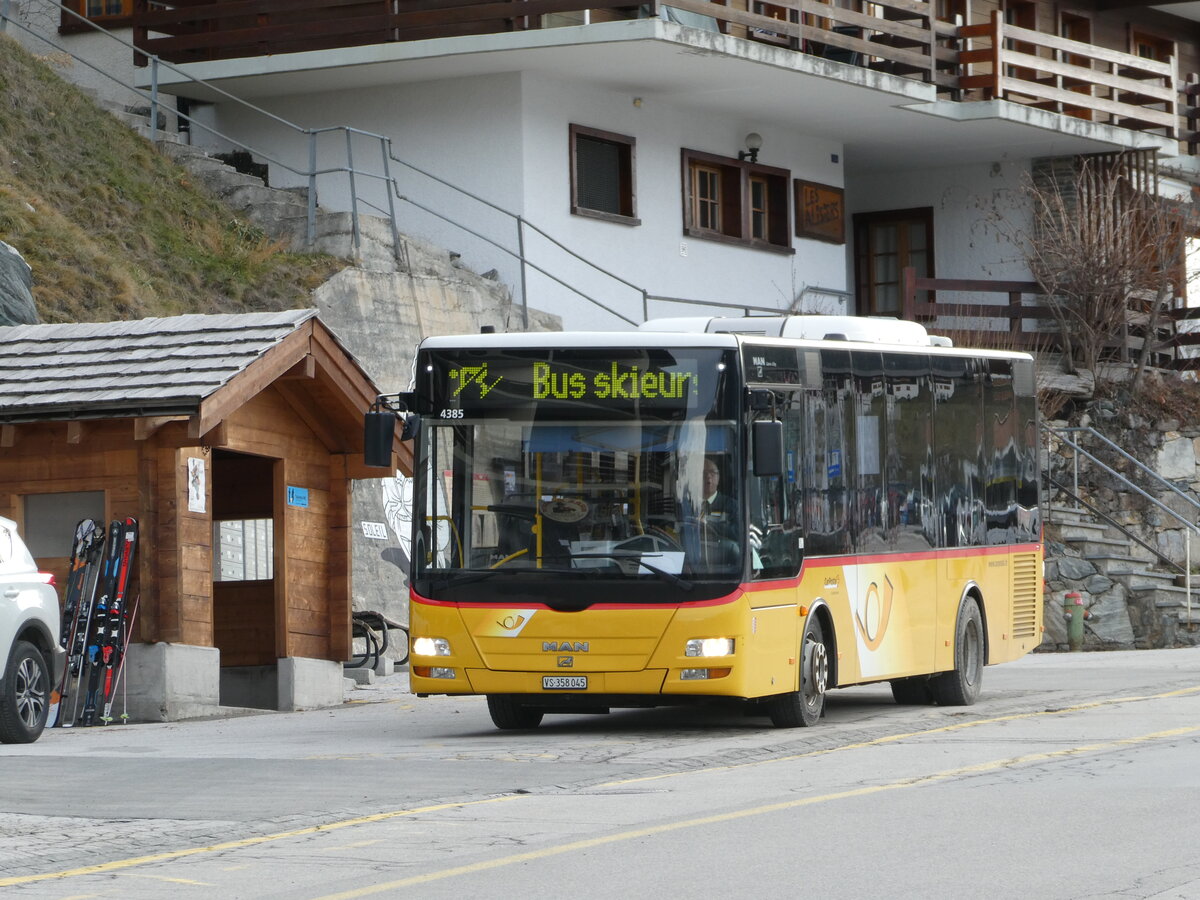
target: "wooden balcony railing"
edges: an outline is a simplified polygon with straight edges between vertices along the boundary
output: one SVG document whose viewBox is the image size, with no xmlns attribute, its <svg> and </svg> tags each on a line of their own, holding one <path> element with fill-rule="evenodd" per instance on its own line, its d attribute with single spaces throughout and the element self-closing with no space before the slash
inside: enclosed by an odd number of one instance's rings
<svg viewBox="0 0 1200 900">
<path fill-rule="evenodd" d="M 683 10 L 692 25 L 810 55 L 925 81 L 961 101 L 1001 98 L 1096 122 L 1154 132 L 1183 141 L 1194 154 L 1200 147 L 1200 81 L 1182 84 L 1174 61 L 1162 62 L 1005 24 L 999 11 L 985 24 L 957 26 L 937 19 L 933 4 L 924 0 L 879 0 L 868 5 L 872 15 L 817 0 L 646 0 L 640 3 L 623 0 L 582 0 L 134 0 L 134 41 L 138 49 L 174 64 L 464 35 L 486 34 L 658 15 L 671 19 Z"/>
<path fill-rule="evenodd" d="M 934 333 L 952 338 L 957 345 L 1022 350 L 1037 353 L 1062 351 L 1058 322 L 1037 282 L 955 279 L 918 276 L 915 269 L 907 266 L 902 272 L 902 318 L 922 322 Z M 1180 348 L 1200 345 L 1200 332 L 1188 333 L 1181 322 L 1200 320 L 1200 310 L 1172 309 L 1157 317 L 1150 316 L 1145 297 L 1130 295 L 1123 325 L 1105 342 L 1104 359 L 1125 364 L 1137 359 L 1148 340 L 1152 348 L 1147 363 L 1158 368 L 1198 368 L 1200 359 L 1185 358 Z M 963 293 L 974 295 L 1006 295 L 1007 303 L 954 303 L 948 298 Z"/>
<path fill-rule="evenodd" d="M 584 21 L 580 0 L 409 0 L 364 2 L 360 0 L 135 0 L 134 41 L 138 48 L 175 64 L 429 38 L 507 32 Z M 923 0 L 884 0 L 872 5 L 884 14 L 873 16 L 811 0 L 782 0 L 776 4 L 749 0 L 753 12 L 703 0 L 679 0 L 669 6 L 703 16 L 715 30 L 840 61 L 851 62 L 935 82 L 948 89 L 956 86 L 955 26 L 935 19 L 932 4 Z M 590 21 L 659 16 L 659 0 L 640 3 L 623 0 L 586 0 Z"/>
<path fill-rule="evenodd" d="M 1054 314 L 1041 300 L 1041 287 L 1035 282 L 934 278 L 918 276 L 915 269 L 908 267 L 902 271 L 902 319 L 923 322 L 933 331 L 953 338 L 956 343 L 1035 351 L 1043 350 L 1058 343 L 1053 327 Z M 939 294 L 1001 294 L 1007 296 L 1008 304 L 967 303 L 951 302 Z"/>
<path fill-rule="evenodd" d="M 994 11 L 990 23 L 960 27 L 959 34 L 966 46 L 958 55 L 962 70 L 960 87 L 980 90 L 989 99 L 1006 99 L 1084 119 L 1139 130 L 1154 130 L 1174 138 L 1180 127 L 1178 110 L 1180 83 L 1175 61 L 1162 62 L 1006 24 L 1002 12 Z"/>
</svg>

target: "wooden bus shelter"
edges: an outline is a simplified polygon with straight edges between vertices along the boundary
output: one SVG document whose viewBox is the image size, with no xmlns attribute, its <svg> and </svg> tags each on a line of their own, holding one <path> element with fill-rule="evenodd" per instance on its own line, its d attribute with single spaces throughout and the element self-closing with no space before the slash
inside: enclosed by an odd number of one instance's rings
<svg viewBox="0 0 1200 900">
<path fill-rule="evenodd" d="M 378 393 L 370 378 L 312 309 L 238 315 L 197 315 L 108 323 L 0 327 L 0 514 L 16 520 L 40 565 L 64 585 L 75 526 L 85 516 L 104 522 L 133 515 L 141 523 L 136 578 L 130 593 L 138 600 L 128 665 L 130 715 L 155 721 L 207 714 L 224 705 L 289 709 L 341 702 L 343 662 L 351 653 L 351 479 L 392 474 L 362 465 L 363 416 Z M 396 467 L 411 472 L 410 460 L 395 458 Z"/>
</svg>

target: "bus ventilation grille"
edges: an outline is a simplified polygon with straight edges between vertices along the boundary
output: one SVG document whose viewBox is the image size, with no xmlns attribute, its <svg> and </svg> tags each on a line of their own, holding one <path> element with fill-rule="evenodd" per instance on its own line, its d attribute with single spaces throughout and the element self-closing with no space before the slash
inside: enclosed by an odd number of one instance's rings
<svg viewBox="0 0 1200 900">
<path fill-rule="evenodd" d="M 1032 638 L 1037 636 L 1038 618 L 1037 614 L 1038 588 L 1037 556 L 1033 553 L 1015 555 L 1013 567 L 1012 610 L 1013 614 L 1012 635 L 1014 639 Z"/>
</svg>

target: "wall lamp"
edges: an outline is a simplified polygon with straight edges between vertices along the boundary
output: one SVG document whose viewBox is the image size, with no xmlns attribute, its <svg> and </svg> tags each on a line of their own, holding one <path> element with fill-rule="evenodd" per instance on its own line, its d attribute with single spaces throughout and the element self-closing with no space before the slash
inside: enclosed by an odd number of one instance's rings
<svg viewBox="0 0 1200 900">
<path fill-rule="evenodd" d="M 746 135 L 744 140 L 747 149 L 738 152 L 738 160 L 744 161 L 748 159 L 751 163 L 756 163 L 758 153 L 762 146 L 763 142 L 762 136 L 756 132 L 751 132 Z"/>
</svg>

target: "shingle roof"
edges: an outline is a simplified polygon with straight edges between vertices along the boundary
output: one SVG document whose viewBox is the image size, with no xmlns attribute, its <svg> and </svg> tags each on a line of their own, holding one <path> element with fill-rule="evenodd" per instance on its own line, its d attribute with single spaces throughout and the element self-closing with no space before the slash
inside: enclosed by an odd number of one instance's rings
<svg viewBox="0 0 1200 900">
<path fill-rule="evenodd" d="M 313 309 L 278 312 L 219 315 L 193 315 L 93 324 L 25 325 L 0 327 L 0 422 L 141 415 L 191 414 L 199 403 L 318 313 Z"/>
</svg>

